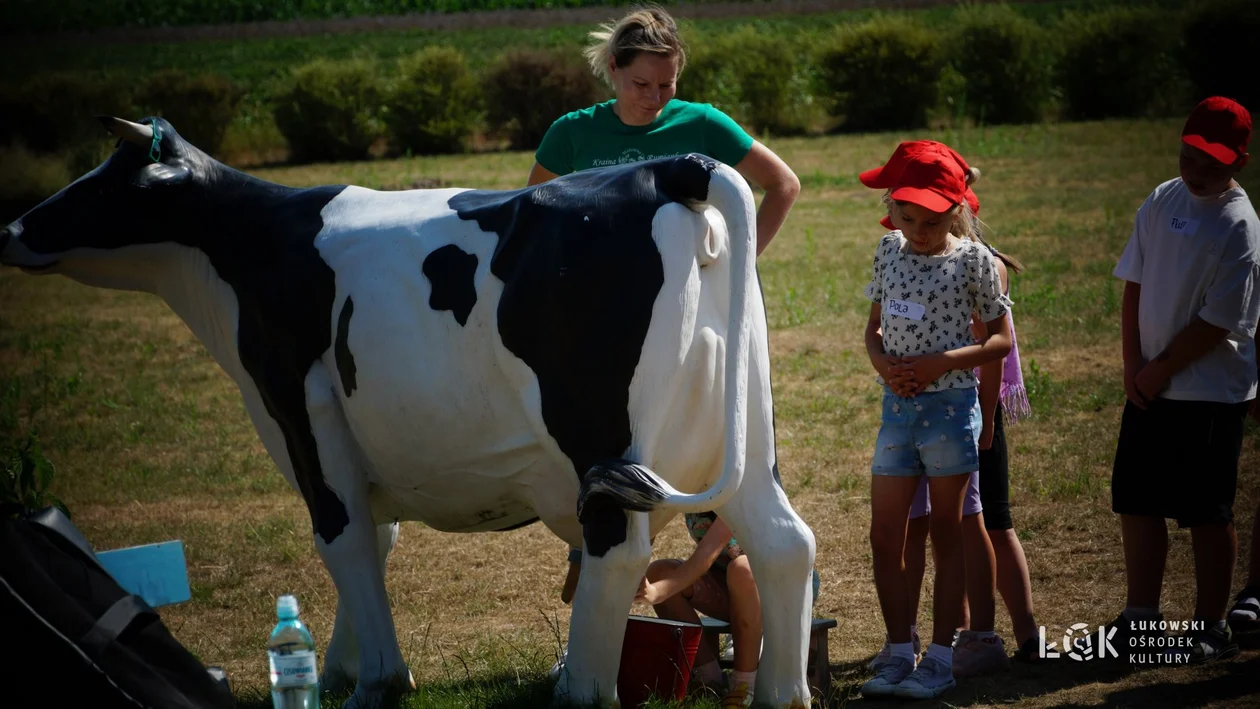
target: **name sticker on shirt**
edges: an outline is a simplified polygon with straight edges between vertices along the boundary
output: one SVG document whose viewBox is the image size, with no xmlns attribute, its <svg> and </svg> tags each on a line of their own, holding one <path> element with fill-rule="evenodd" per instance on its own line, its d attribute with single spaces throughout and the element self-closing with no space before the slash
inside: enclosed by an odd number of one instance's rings
<svg viewBox="0 0 1260 709">
<path fill-rule="evenodd" d="M 1170 218 L 1170 227 L 1172 231 L 1192 236 L 1196 234 L 1200 224 L 1199 220 L 1184 218 L 1174 216 Z"/>
<path fill-rule="evenodd" d="M 893 299 L 889 299 L 887 308 L 890 312 L 901 317 L 913 320 L 922 320 L 925 314 L 925 306 L 917 303 Z"/>
</svg>

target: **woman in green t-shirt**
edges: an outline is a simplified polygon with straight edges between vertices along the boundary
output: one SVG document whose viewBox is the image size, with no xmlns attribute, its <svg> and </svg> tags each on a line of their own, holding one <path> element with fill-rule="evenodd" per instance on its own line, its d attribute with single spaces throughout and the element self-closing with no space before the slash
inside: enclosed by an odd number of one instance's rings
<svg viewBox="0 0 1260 709">
<path fill-rule="evenodd" d="M 605 25 L 590 35 L 597 41 L 585 51 L 593 70 L 613 88 L 616 98 L 562 116 L 552 124 L 539 146 L 527 184 L 534 185 L 571 172 L 697 152 L 729 165 L 766 193 L 757 215 L 757 254 L 762 252 L 782 225 L 800 190 L 799 180 L 787 164 L 768 148 L 751 137 L 725 113 L 710 105 L 674 99 L 677 79 L 685 64 L 685 54 L 675 21 L 661 8 L 653 6 L 630 13 L 614 25 Z"/>
</svg>

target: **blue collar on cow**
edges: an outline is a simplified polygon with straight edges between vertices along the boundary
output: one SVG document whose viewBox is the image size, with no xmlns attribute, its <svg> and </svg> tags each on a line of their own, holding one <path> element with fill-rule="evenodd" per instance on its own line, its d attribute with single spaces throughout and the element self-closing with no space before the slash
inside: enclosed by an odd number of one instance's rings
<svg viewBox="0 0 1260 709">
<path fill-rule="evenodd" d="M 150 122 L 153 130 L 153 134 L 150 149 L 148 154 L 151 160 L 156 163 L 160 162 L 161 152 L 162 128 L 158 121 L 155 119 Z"/>
</svg>

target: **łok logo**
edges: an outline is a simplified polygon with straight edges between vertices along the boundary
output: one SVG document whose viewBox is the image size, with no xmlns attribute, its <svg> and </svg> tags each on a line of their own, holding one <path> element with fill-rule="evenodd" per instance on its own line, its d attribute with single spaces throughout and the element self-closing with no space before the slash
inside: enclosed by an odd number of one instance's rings
<svg viewBox="0 0 1260 709">
<path fill-rule="evenodd" d="M 1077 623 L 1068 627 L 1062 638 L 1062 647 L 1068 657 L 1076 661 L 1087 661 L 1095 659 L 1105 659 L 1109 654 L 1115 658 L 1120 658 L 1111 641 L 1118 629 L 1114 627 L 1098 626 L 1096 640 L 1089 631 L 1089 626 L 1084 623 Z M 1047 643 L 1045 626 L 1040 626 L 1039 631 L 1039 654 L 1040 658 L 1056 659 L 1061 656 L 1058 644 L 1054 642 Z"/>
</svg>

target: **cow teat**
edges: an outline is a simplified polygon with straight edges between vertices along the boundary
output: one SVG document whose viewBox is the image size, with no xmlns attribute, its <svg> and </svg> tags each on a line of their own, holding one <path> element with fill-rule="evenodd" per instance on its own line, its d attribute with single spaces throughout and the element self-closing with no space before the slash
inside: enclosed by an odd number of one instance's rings
<svg viewBox="0 0 1260 709">
<path fill-rule="evenodd" d="M 112 134 L 122 139 L 143 147 L 148 147 L 153 137 L 153 128 L 148 125 L 136 123 L 112 116 L 97 116 L 98 121 Z"/>
</svg>

